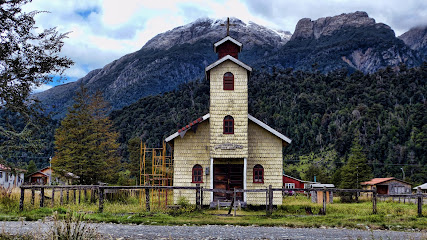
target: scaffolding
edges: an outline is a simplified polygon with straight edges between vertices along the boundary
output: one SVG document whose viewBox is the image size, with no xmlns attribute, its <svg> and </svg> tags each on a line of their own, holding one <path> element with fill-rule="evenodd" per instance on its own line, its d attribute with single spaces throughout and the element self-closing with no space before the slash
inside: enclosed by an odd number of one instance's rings
<svg viewBox="0 0 427 240">
<path fill-rule="evenodd" d="M 168 151 L 167 146 L 164 141 L 161 148 L 147 148 L 146 144 L 141 141 L 140 146 L 140 185 L 159 186 L 172 186 L 173 174 L 173 167 L 172 150 Z M 151 190 L 151 199 L 156 199 L 153 197 L 157 197 L 159 206 L 164 205 L 161 203 L 164 203 L 166 207 L 168 204 L 168 190 L 157 190 L 157 192 Z M 169 199 L 173 199 L 170 196 Z"/>
</svg>

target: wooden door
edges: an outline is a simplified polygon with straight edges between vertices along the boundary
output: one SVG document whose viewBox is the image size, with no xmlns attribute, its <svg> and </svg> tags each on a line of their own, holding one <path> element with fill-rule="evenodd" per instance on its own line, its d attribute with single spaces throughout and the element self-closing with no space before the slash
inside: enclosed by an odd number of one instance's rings
<svg viewBox="0 0 427 240">
<path fill-rule="evenodd" d="M 214 189 L 222 189 L 232 191 L 236 188 L 237 189 L 243 189 L 243 164 L 214 164 Z M 214 193 L 214 201 L 231 201 L 233 197 L 233 194 L 219 193 Z M 243 201 L 243 193 L 236 193 L 236 200 Z"/>
</svg>

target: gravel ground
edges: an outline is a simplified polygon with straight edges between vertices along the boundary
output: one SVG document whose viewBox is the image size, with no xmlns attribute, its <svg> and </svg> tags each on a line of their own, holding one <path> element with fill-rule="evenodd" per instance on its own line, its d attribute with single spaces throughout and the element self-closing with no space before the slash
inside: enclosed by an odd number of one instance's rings
<svg viewBox="0 0 427 240">
<path fill-rule="evenodd" d="M 98 223 L 89 225 L 94 228 L 107 239 L 199 239 L 372 239 L 427 239 L 427 234 L 424 232 L 408 232 L 386 231 L 380 230 L 370 231 L 343 229 L 303 228 L 263 227 L 249 226 L 251 227 L 233 226 L 218 226 L 214 225 L 200 226 L 161 226 L 139 225 L 113 224 L 107 223 Z M 7 232 L 13 234 L 31 233 L 38 234 L 48 231 L 53 222 L 45 222 L 40 221 L 36 222 L 0 222 L 1 231 Z"/>
</svg>

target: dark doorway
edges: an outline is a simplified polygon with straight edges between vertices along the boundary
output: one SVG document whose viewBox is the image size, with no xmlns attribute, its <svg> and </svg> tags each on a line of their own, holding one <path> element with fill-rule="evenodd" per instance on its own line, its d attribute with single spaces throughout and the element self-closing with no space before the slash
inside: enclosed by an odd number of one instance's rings
<svg viewBox="0 0 427 240">
<path fill-rule="evenodd" d="M 377 185 L 377 193 L 380 194 L 388 194 L 388 185 Z"/>
<path fill-rule="evenodd" d="M 243 164 L 214 164 L 214 189 L 221 189 L 233 191 L 235 189 L 243 189 Z M 218 201 L 222 202 L 227 201 L 231 201 L 233 197 L 233 194 L 219 193 L 214 193 L 214 201 Z M 243 193 L 236 193 L 236 200 L 243 201 Z"/>
</svg>

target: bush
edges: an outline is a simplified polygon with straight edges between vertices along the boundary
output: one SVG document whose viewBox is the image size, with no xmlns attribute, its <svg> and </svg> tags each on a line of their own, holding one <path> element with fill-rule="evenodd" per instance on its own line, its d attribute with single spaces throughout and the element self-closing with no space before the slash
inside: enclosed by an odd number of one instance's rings
<svg viewBox="0 0 427 240">
<path fill-rule="evenodd" d="M 101 239 L 101 236 L 97 233 L 95 228 L 89 227 L 87 223 L 82 223 L 83 215 L 77 214 L 67 213 L 64 220 L 59 220 L 57 211 L 54 214 L 54 223 L 47 235 L 47 239 L 58 240 L 78 240 Z"/>
</svg>

